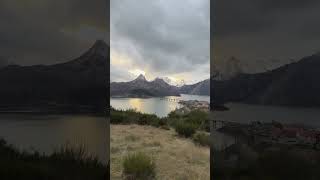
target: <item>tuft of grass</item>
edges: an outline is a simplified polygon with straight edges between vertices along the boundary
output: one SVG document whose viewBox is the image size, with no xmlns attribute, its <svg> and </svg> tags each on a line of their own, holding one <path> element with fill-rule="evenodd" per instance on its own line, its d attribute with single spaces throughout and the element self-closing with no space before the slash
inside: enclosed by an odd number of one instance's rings
<svg viewBox="0 0 320 180">
<path fill-rule="evenodd" d="M 57 150 L 50 155 L 41 154 L 37 151 L 31 152 L 24 151 L 20 151 L 11 145 L 7 144 L 6 140 L 0 140 L 0 179 L 46 179 L 50 180 L 61 179 L 107 179 L 109 176 L 108 165 L 102 163 L 95 157 L 89 154 L 85 146 L 81 145 L 77 148 L 66 145 Z"/>
<path fill-rule="evenodd" d="M 125 137 L 125 140 L 128 141 L 133 141 L 131 142 L 137 141 L 141 138 L 140 137 L 132 135 L 129 135 Z"/>
<path fill-rule="evenodd" d="M 202 146 L 209 146 L 210 148 L 210 136 L 207 134 L 203 132 L 198 132 L 192 136 L 194 137 L 192 138 L 195 143 Z"/>
<path fill-rule="evenodd" d="M 133 180 L 137 179 L 142 180 L 149 180 L 154 179 L 156 174 L 155 169 L 155 164 L 151 158 L 143 153 L 139 152 L 141 153 L 136 153 L 127 155 L 124 159 L 123 162 L 123 178 L 127 180 Z"/>
</svg>

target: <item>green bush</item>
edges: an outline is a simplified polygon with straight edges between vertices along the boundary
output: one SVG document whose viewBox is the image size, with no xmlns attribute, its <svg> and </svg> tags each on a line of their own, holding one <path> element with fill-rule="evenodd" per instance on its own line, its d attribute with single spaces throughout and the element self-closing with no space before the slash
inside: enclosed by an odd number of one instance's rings
<svg viewBox="0 0 320 180">
<path fill-rule="evenodd" d="M 207 134 L 203 132 L 199 132 L 195 134 L 194 133 L 193 140 L 196 144 L 198 144 L 202 146 L 210 146 L 210 136 Z"/>
<path fill-rule="evenodd" d="M 174 126 L 176 132 L 181 136 L 186 137 L 187 137 L 187 138 L 192 136 L 196 131 L 197 127 L 193 124 L 181 121 L 177 123 L 176 122 L 175 128 Z"/>
<path fill-rule="evenodd" d="M 183 119 L 187 122 L 195 125 L 199 129 L 203 130 L 207 130 L 207 127 L 209 127 L 209 121 L 208 113 L 203 111 L 198 110 L 194 110 L 189 113 L 183 116 Z"/>
<path fill-rule="evenodd" d="M 139 179 L 140 180 L 147 180 L 154 179 L 155 177 L 155 165 L 151 158 L 143 153 L 135 153 L 133 154 L 128 155 L 124 158 L 123 165 L 123 175 L 124 179 L 131 180 Z"/>
<path fill-rule="evenodd" d="M 111 111 L 110 116 L 111 114 L 111 119 L 110 117 L 111 123 L 115 124 L 119 124 L 123 123 L 124 119 L 125 119 L 124 114 L 118 111 Z"/>
</svg>

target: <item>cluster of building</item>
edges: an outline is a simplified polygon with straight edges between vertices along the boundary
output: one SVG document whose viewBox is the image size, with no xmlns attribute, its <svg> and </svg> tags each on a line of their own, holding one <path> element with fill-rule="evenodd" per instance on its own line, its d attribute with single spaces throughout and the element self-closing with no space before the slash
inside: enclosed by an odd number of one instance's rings
<svg viewBox="0 0 320 180">
<path fill-rule="evenodd" d="M 315 129 L 308 129 L 308 128 L 291 125 L 284 125 L 280 123 L 276 122 L 268 123 L 252 122 L 249 127 L 248 133 L 252 139 L 256 142 L 278 143 L 279 144 L 294 145 L 311 146 L 316 148 L 320 147 L 320 131 L 319 131 Z"/>
<path fill-rule="evenodd" d="M 209 104 L 210 106 L 209 102 L 205 101 L 191 100 L 186 101 L 183 100 L 179 101 L 179 104 L 182 104 L 183 106 L 180 110 L 185 112 L 183 113 L 187 113 L 191 111 L 192 110 L 199 110 L 207 112 L 209 112 Z"/>
</svg>

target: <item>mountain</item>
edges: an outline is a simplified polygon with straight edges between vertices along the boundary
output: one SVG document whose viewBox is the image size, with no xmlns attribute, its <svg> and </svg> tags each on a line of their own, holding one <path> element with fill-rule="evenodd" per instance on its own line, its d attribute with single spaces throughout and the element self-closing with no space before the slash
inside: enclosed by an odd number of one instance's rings
<svg viewBox="0 0 320 180">
<path fill-rule="evenodd" d="M 107 85 L 109 82 L 109 46 L 104 42 L 99 40 L 86 52 L 76 59 L 63 63 L 51 65 L 42 65 L 26 66 L 10 65 L 0 69 L 0 110 L 17 110 L 48 111 L 52 110 L 57 111 L 104 111 L 107 105 L 109 104 L 107 99 L 109 92 Z"/>
<path fill-rule="evenodd" d="M 208 79 L 203 81 L 202 81 L 192 85 L 185 85 L 179 88 L 179 92 L 182 94 L 186 94 L 199 95 L 205 95 L 210 96 L 210 80 Z"/>
<path fill-rule="evenodd" d="M 132 97 L 144 97 L 163 96 L 177 96 L 179 95 L 178 88 L 167 83 L 162 79 L 158 78 L 152 81 L 147 81 L 145 77 L 143 75 L 139 75 L 137 78 L 132 81 L 126 82 L 112 82 L 110 85 L 110 94 L 111 96 Z"/>
<path fill-rule="evenodd" d="M 163 77 L 165 78 L 162 78 L 165 82 L 169 84 L 174 86 L 181 87 L 184 85 L 185 85 L 185 81 L 183 80 L 175 81 L 167 77 Z"/>
<path fill-rule="evenodd" d="M 320 106 L 320 86 L 319 82 L 320 72 L 320 54 L 314 54 L 314 55 L 303 58 L 300 61 L 285 65 L 273 70 L 262 73 L 252 74 L 240 74 L 235 77 L 228 80 L 210 80 L 213 84 L 212 91 L 213 100 L 215 104 L 222 104 L 228 102 L 239 102 L 256 104 L 269 105 L 298 106 L 307 107 Z"/>
<path fill-rule="evenodd" d="M 227 80 L 237 76 L 238 75 L 243 73 L 244 72 L 243 67 L 245 65 L 241 64 L 241 61 L 235 57 L 232 56 L 232 57 L 223 62 L 225 63 L 221 64 L 215 64 L 212 66 L 211 73 L 214 77 L 215 79 L 220 80 Z"/>
<path fill-rule="evenodd" d="M 172 85 L 166 82 L 166 79 L 161 78 L 157 78 L 152 81 L 147 81 L 143 75 L 139 75 L 137 78 L 132 81 L 126 82 L 112 82 L 110 86 L 110 92 L 111 96 L 116 97 L 146 97 L 169 96 L 178 96 L 181 94 L 205 95 L 210 95 L 210 80 L 208 79 L 192 85 L 184 85 L 180 87 Z"/>
</svg>

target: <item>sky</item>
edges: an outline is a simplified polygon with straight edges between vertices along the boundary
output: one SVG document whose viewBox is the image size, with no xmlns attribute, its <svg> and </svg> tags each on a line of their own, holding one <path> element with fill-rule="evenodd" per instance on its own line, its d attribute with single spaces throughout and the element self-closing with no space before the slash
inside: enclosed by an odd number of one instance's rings
<svg viewBox="0 0 320 180">
<path fill-rule="evenodd" d="M 210 74 L 210 0 L 139 0 L 139 2 L 131 0 L 111 0 L 110 28 L 111 58 L 111 81 L 129 81 L 134 79 L 140 74 L 146 75 L 147 80 L 152 80 L 157 77 L 163 78 L 166 77 L 175 82 L 179 82 L 183 80 L 186 84 L 194 83 L 209 78 Z"/>
<path fill-rule="evenodd" d="M 211 8 L 212 32 L 211 60 L 212 69 L 216 69 L 223 68 L 224 64 L 233 56 L 239 60 L 241 65 L 246 72 L 259 72 L 269 70 L 284 64 L 299 60 L 303 57 L 308 56 L 320 51 L 320 0 L 215 0 Z"/>
<path fill-rule="evenodd" d="M 0 66 L 8 63 L 24 65 L 45 64 L 55 64 L 71 60 L 79 56 L 92 46 L 92 45 L 98 38 L 109 42 L 109 5 L 107 1 L 99 0 L 68 0 L 64 1 L 60 0 L 29 0 L 25 1 L 17 0 L 0 0 Z"/>
</svg>

